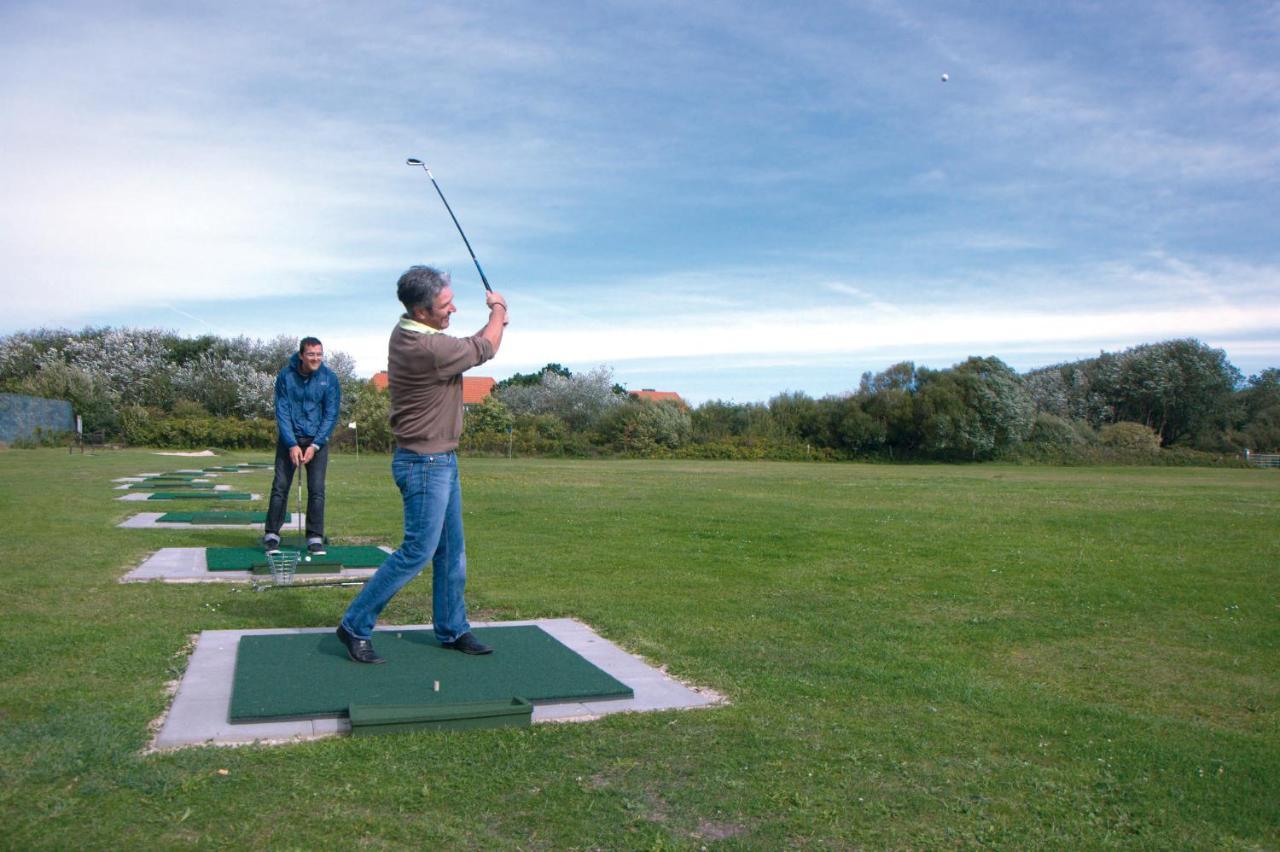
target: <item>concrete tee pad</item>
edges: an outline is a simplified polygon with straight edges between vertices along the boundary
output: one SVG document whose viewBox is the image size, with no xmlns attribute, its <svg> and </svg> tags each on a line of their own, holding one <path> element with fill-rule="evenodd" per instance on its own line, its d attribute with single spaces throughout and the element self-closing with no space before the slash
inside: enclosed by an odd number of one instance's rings
<svg viewBox="0 0 1280 852">
<path fill-rule="evenodd" d="M 195 500 L 206 500 L 215 499 L 222 494 L 231 494 L 235 493 L 228 490 L 230 486 L 217 486 L 212 493 L 206 492 L 194 492 L 189 494 L 185 493 L 167 499 L 180 500 L 186 499 Z M 137 491 L 131 491 L 114 499 L 121 501 L 146 501 L 152 499 L 152 495 L 157 493 L 166 494 L 158 485 L 156 490 L 151 492 Z M 259 501 L 263 499 L 263 495 L 256 493 L 251 493 L 247 499 L 239 502 Z"/>
<path fill-rule="evenodd" d="M 123 576 L 120 582 L 138 582 L 157 581 L 175 583 L 229 582 L 249 583 L 256 579 L 251 571 L 226 570 L 213 572 L 208 570 L 205 547 L 188 548 L 162 548 L 137 567 Z M 377 567 L 355 568 L 342 567 L 338 573 L 309 573 L 296 579 L 297 585 L 303 585 L 308 581 L 316 581 L 340 579 L 364 579 L 376 572 Z M 389 555 L 394 549 L 385 546 L 378 547 Z M 256 578 L 260 580 L 270 579 L 266 576 Z"/>
<path fill-rule="evenodd" d="M 197 638 L 191 658 L 168 711 L 158 725 L 158 731 L 150 746 L 152 751 L 204 745 L 274 744 L 350 733 L 350 724 L 347 718 L 325 718 L 232 724 L 229 715 L 238 644 L 242 636 L 332 632 L 334 627 L 203 631 Z M 571 618 L 475 623 L 473 627 L 538 626 L 580 656 L 633 689 L 634 698 L 534 704 L 532 722 L 592 720 L 610 713 L 696 708 L 724 703 L 724 698 L 711 690 L 689 687 L 596 634 L 590 627 Z M 431 625 L 383 626 L 380 630 L 429 630 Z"/>
<path fill-rule="evenodd" d="M 160 522 L 160 518 L 169 513 L 163 512 L 144 512 L 133 515 L 117 525 L 118 528 L 133 529 L 199 530 L 226 530 L 245 529 L 263 531 L 266 523 L 232 524 L 200 524 L 181 522 Z M 305 528 L 305 513 L 301 516 L 293 512 L 293 518 L 301 517 L 301 523 Z M 297 524 L 296 520 L 291 519 L 289 523 L 291 527 Z M 281 530 L 286 534 L 292 530 Z"/>
</svg>

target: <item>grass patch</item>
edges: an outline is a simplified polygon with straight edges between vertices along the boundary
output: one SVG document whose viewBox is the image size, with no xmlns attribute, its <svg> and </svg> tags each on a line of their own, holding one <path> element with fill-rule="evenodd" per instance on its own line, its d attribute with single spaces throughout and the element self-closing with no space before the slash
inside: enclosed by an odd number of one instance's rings
<svg viewBox="0 0 1280 852">
<path fill-rule="evenodd" d="M 287 747 L 193 750 L 144 757 L 149 724 L 166 706 L 165 686 L 182 672 L 189 635 L 204 629 L 333 625 L 353 593 L 349 588 L 264 596 L 217 585 L 118 584 L 117 579 L 159 547 L 248 546 L 252 530 L 116 530 L 140 506 L 115 501 L 110 479 L 161 466 L 144 450 L 81 455 L 38 450 L 0 452 L 0 646 L 7 664 L 0 688 L 0 822 L 11 847 L 330 846 L 340 837 L 383 848 L 440 842 L 467 847 L 694 847 L 703 845 L 1271 847 L 1280 843 L 1274 779 L 1280 776 L 1280 617 L 1276 589 L 1280 476 L 1255 470 L 463 459 L 471 611 L 488 619 L 574 616 L 684 678 L 728 694 L 733 704 L 712 710 L 615 716 L 587 725 L 328 740 Z M 325 514 L 334 544 L 399 543 L 401 512 L 386 456 L 332 457 Z M 420 577 L 383 614 L 388 624 L 430 621 L 430 581 Z"/>
</svg>

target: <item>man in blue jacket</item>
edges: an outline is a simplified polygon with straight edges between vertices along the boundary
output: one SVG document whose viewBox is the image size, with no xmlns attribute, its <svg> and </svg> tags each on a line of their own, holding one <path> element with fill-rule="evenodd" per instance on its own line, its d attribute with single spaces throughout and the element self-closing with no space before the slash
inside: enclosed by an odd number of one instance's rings
<svg viewBox="0 0 1280 852">
<path fill-rule="evenodd" d="M 307 551 L 313 555 L 324 555 L 324 525 L 325 479 L 328 458 L 327 445 L 338 418 L 341 395 L 337 376 L 323 362 L 323 346 L 317 338 L 307 337 L 300 341 L 299 350 L 277 376 L 275 384 L 275 410 L 278 433 L 273 481 L 263 543 L 267 552 L 277 552 L 295 468 L 300 464 L 306 465 L 308 497 L 306 512 Z"/>
</svg>

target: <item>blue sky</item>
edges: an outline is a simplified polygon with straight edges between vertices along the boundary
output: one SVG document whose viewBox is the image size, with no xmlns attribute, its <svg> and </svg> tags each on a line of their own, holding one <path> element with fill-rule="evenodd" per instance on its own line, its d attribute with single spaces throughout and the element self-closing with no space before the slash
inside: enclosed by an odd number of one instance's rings
<svg viewBox="0 0 1280 852">
<path fill-rule="evenodd" d="M 459 308 L 454 330 L 478 330 L 485 318 L 480 280 L 424 172 L 403 165 L 413 155 L 430 164 L 494 285 L 510 300 L 512 323 L 499 358 L 476 371 L 499 378 L 555 361 L 581 371 L 605 363 L 628 387 L 674 390 L 691 399 L 764 400 L 785 389 L 821 395 L 854 389 L 861 373 L 907 359 L 942 368 L 971 355 L 996 355 L 1020 370 L 1184 335 L 1222 348 L 1246 374 L 1280 364 L 1280 9 L 1275 2 L 1189 3 L 750 2 L 92 3 L 7 1 L 0 11 L 0 334 L 43 326 L 126 325 L 259 338 L 311 334 L 354 356 L 364 376 L 383 368 L 397 276 L 411 263 L 433 263 L 452 271 Z"/>
</svg>

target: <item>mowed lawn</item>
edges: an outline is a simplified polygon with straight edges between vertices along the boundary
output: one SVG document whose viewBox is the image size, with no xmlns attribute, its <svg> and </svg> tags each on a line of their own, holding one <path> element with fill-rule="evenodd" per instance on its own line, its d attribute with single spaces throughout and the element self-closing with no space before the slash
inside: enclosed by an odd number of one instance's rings
<svg viewBox="0 0 1280 852">
<path fill-rule="evenodd" d="M 251 532 L 118 530 L 114 525 L 135 512 L 215 508 L 207 504 L 115 502 L 111 477 L 202 464 L 133 450 L 88 454 L 0 451 L 0 845 L 7 848 L 242 847 L 666 848 L 823 846 L 1276 847 L 1280 839 L 1280 471 L 1193 469 L 463 459 L 472 620 L 571 616 L 688 682 L 724 693 L 729 704 L 705 710 L 618 715 L 587 723 L 145 754 L 151 731 L 200 629 L 334 625 L 353 589 L 253 592 L 224 585 L 118 584 L 118 578 L 159 547 L 251 543 Z M 329 471 L 329 532 L 336 542 L 399 543 L 400 507 L 386 456 L 335 456 Z M 383 614 L 387 624 L 430 620 L 430 582 L 419 578 Z M 266 494 L 269 472 L 224 479 Z M 217 462 L 266 457 L 240 452 Z"/>
</svg>

